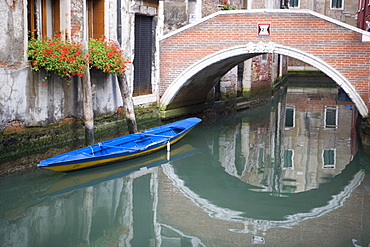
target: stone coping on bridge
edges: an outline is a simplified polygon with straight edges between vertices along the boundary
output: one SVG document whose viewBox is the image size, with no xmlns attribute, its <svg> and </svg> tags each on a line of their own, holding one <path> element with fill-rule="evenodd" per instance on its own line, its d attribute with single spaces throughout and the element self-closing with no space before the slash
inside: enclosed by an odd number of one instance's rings
<svg viewBox="0 0 370 247">
<path fill-rule="evenodd" d="M 370 42 L 370 32 L 368 32 L 348 24 L 332 18 L 308 9 L 296 9 L 292 10 L 288 9 L 254 9 L 250 10 L 222 10 L 214 13 L 201 19 L 196 22 L 187 25 L 165 35 L 160 38 L 160 41 L 170 37 L 185 30 L 193 27 L 202 23 L 219 15 L 230 14 L 243 14 L 264 13 L 271 13 L 294 14 L 308 14 L 322 19 L 327 21 L 358 33 L 362 35 L 362 42 Z"/>
</svg>

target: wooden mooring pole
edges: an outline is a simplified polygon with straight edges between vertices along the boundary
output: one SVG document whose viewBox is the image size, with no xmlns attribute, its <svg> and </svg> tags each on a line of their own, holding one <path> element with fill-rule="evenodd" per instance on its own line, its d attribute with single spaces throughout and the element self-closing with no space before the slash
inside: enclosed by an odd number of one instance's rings
<svg viewBox="0 0 370 247">
<path fill-rule="evenodd" d="M 130 134 L 138 132 L 136 119 L 134 109 L 133 101 L 130 93 L 129 90 L 125 73 L 124 73 L 117 76 L 120 89 L 123 102 L 125 110 L 126 118 L 128 129 L 128 130 Z"/>
</svg>

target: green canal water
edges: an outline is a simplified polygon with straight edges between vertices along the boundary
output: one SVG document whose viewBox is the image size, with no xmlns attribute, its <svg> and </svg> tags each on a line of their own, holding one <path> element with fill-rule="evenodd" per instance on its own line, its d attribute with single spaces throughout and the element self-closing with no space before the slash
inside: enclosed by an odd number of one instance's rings
<svg viewBox="0 0 370 247">
<path fill-rule="evenodd" d="M 355 127 L 357 113 L 352 103 L 340 98 L 336 89 L 291 89 L 285 95 L 268 104 L 217 118 L 206 118 L 182 140 L 171 147 L 170 160 L 165 150 L 136 160 L 68 174 L 36 169 L 29 172 L 1 178 L 0 183 L 0 247 L 17 246 L 160 246 L 164 247 L 182 246 L 278 246 L 370 246 L 370 176 L 365 173 L 366 159 L 360 150 Z"/>
</svg>

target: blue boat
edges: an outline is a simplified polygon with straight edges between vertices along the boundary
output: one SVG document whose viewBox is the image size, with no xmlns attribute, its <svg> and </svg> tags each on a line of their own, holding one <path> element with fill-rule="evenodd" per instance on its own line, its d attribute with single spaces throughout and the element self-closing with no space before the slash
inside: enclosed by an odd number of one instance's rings
<svg viewBox="0 0 370 247">
<path fill-rule="evenodd" d="M 201 119 L 194 117 L 182 120 L 146 130 L 144 132 L 123 136 L 102 142 L 79 149 L 69 152 L 47 159 L 41 161 L 38 165 L 38 167 L 55 171 L 67 172 L 89 168 L 123 161 L 143 156 L 152 153 L 175 143 L 182 139 L 191 129 L 201 122 Z"/>
<path fill-rule="evenodd" d="M 157 152 L 149 156 L 142 157 L 122 163 L 117 163 L 106 166 L 72 172 L 66 174 L 58 181 L 54 184 L 45 192 L 40 197 L 40 198 L 57 195 L 73 191 L 90 186 L 94 186 L 103 182 L 126 176 L 133 172 L 143 169 L 147 169 L 171 162 L 171 164 L 176 161 L 191 156 L 200 152 L 199 150 L 188 144 L 184 144 L 178 143 L 171 151 L 170 162 L 167 156 L 164 152 Z"/>
</svg>

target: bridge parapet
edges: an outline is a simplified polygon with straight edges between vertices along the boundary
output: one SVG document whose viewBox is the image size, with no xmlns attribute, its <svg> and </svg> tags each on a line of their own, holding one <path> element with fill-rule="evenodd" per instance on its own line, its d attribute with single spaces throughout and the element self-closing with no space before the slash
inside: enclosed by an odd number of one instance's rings
<svg viewBox="0 0 370 247">
<path fill-rule="evenodd" d="M 251 10 L 233 10 L 231 14 L 241 14 L 250 13 L 248 14 L 257 13 L 270 13 L 275 14 L 282 13 L 287 14 L 285 13 L 298 14 L 307 14 L 318 17 L 323 20 L 327 20 L 327 21 L 337 25 L 361 34 L 362 36 L 362 42 L 370 42 L 370 33 L 356 27 L 321 14 L 308 9 L 288 9 L 290 10 L 284 9 L 255 9 Z M 189 29 L 206 21 L 220 15 L 226 15 L 230 14 L 230 11 L 220 11 L 212 14 L 201 19 L 197 22 L 187 25 L 174 31 L 163 36 L 160 40 L 164 40 L 181 32 L 187 29 Z"/>
</svg>

